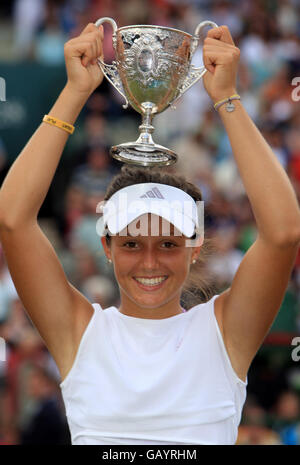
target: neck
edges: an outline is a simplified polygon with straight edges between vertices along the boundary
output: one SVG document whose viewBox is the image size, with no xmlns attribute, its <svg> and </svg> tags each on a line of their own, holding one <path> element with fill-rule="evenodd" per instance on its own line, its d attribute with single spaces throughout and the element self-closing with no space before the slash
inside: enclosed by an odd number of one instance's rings
<svg viewBox="0 0 300 465">
<path fill-rule="evenodd" d="M 121 299 L 121 304 L 119 308 L 120 313 L 129 316 L 137 318 L 152 319 L 163 319 L 171 317 L 176 315 L 181 314 L 186 311 L 180 306 L 180 301 L 173 302 L 175 301 L 173 300 L 163 305 L 154 307 L 148 307 L 140 305 L 126 297 Z"/>
</svg>

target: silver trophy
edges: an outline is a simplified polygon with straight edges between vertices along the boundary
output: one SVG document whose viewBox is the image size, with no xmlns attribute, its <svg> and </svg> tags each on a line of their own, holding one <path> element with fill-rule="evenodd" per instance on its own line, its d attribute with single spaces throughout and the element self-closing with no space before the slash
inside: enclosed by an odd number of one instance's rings
<svg viewBox="0 0 300 465">
<path fill-rule="evenodd" d="M 173 28 L 148 25 L 136 25 L 118 28 L 116 23 L 112 18 L 105 17 L 96 21 L 95 25 L 98 26 L 106 22 L 112 26 L 113 32 L 112 40 L 116 58 L 110 66 L 98 59 L 99 66 L 106 77 L 124 98 L 127 103 L 122 108 L 127 108 L 129 103 L 138 112 L 142 114 L 142 123 L 139 127 L 140 135 L 137 141 L 126 143 L 111 147 L 110 153 L 115 158 L 123 162 L 137 165 L 152 166 L 169 165 L 176 162 L 177 156 L 174 152 L 167 148 L 154 143 L 152 136 L 153 131 L 152 120 L 154 115 L 163 111 L 171 105 L 185 92 L 203 76 L 206 71 L 204 66 L 198 68 L 191 64 L 192 57 L 200 41 L 200 34 L 204 27 L 218 27 L 213 21 L 203 21 L 196 28 L 194 36 Z"/>
</svg>

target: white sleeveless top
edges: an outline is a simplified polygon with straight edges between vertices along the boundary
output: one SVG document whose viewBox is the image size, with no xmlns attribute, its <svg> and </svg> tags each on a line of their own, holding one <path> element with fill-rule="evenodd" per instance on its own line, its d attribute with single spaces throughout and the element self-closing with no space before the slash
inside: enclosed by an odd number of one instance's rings
<svg viewBox="0 0 300 465">
<path fill-rule="evenodd" d="M 239 379 L 232 367 L 226 351 L 214 312 L 215 295 L 209 302 L 195 306 L 185 313 L 162 319 L 144 319 L 126 316 L 113 307 L 102 310 L 99 304 L 93 304 L 94 313 L 84 333 L 72 368 L 60 386 L 65 406 L 73 444 L 159 444 L 234 444 L 246 395 L 246 382 Z"/>
</svg>

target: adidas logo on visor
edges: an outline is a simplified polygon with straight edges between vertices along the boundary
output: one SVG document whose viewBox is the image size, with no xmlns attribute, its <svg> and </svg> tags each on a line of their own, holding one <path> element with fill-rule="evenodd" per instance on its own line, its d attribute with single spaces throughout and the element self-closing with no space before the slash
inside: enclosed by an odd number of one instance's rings
<svg viewBox="0 0 300 465">
<path fill-rule="evenodd" d="M 139 198 L 157 198 L 164 199 L 164 197 L 161 193 L 159 189 L 156 187 L 154 187 L 154 188 L 148 191 Z"/>
</svg>

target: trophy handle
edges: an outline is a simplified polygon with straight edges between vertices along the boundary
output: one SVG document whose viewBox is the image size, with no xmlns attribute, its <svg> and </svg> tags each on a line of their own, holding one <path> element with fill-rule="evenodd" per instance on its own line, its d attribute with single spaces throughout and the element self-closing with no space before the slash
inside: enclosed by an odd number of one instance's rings
<svg viewBox="0 0 300 465">
<path fill-rule="evenodd" d="M 97 60 L 100 67 L 103 73 L 107 79 L 113 86 L 123 97 L 126 103 L 123 106 L 124 109 L 128 108 L 128 101 L 125 95 L 122 83 L 116 65 L 116 61 L 113 61 L 111 65 L 106 64 L 102 60 L 98 58 Z M 115 34 L 118 28 L 116 22 L 112 18 L 104 17 L 99 19 L 94 23 L 98 27 L 105 22 L 109 23 L 113 30 L 113 43 L 115 38 Z"/>
<path fill-rule="evenodd" d="M 176 100 L 192 86 L 205 74 L 207 70 L 205 66 L 197 67 L 191 64 L 189 71 L 184 81 L 181 86 L 179 94 Z M 199 43 L 199 36 L 203 28 L 207 26 L 211 26 L 213 28 L 219 26 L 212 21 L 203 21 L 196 27 L 194 35 L 196 37 L 196 41 L 191 49 L 191 56 L 193 56 L 197 47 Z"/>
</svg>

